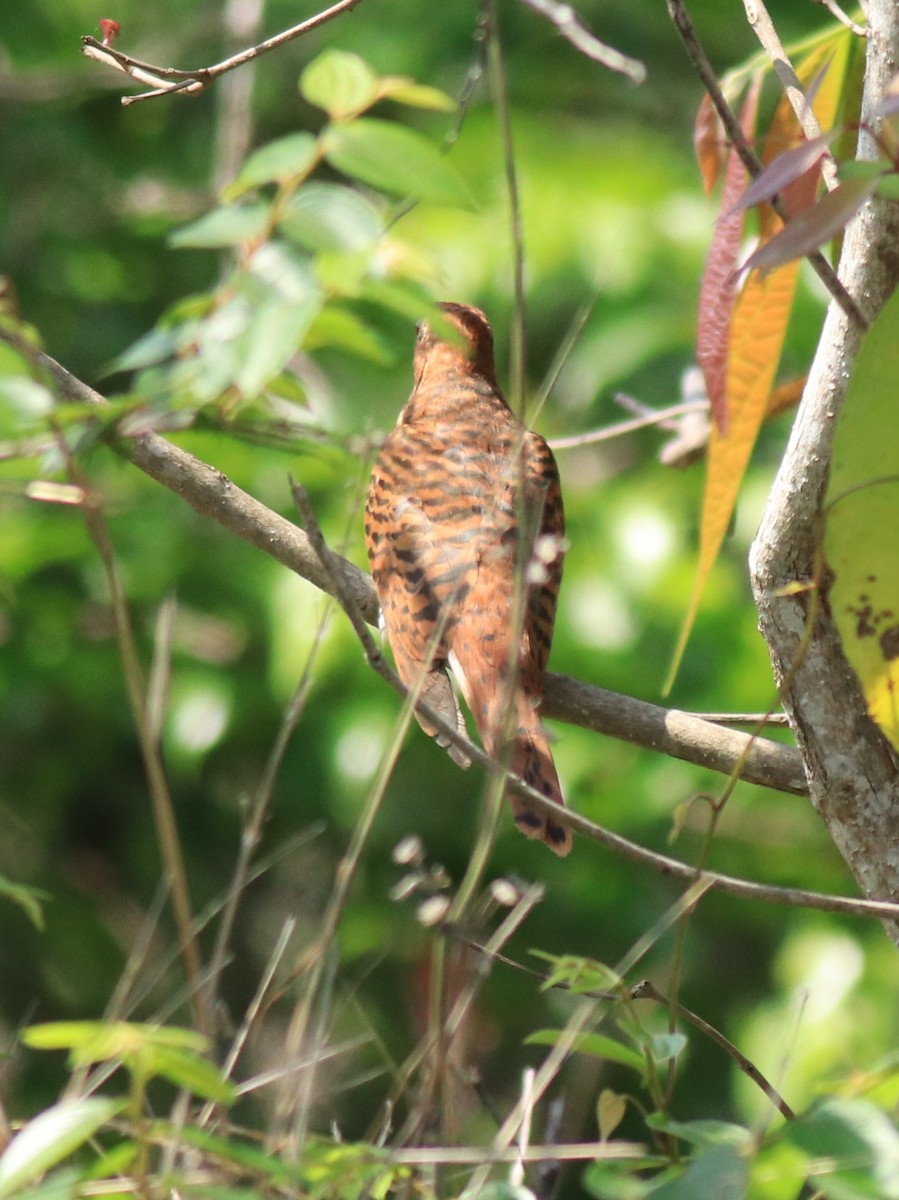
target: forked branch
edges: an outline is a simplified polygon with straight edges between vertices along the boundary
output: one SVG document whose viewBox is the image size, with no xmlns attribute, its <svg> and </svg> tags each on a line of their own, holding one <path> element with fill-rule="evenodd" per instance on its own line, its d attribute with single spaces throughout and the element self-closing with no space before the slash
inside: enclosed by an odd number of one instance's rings
<svg viewBox="0 0 899 1200">
<path fill-rule="evenodd" d="M 204 90 L 221 76 L 301 36 L 356 7 L 362 0 L 338 0 L 335 4 L 300 23 L 213 65 L 192 70 L 183 70 L 144 62 L 90 36 L 82 37 L 82 53 L 88 57 L 127 75 L 137 82 L 151 86 L 151 91 L 123 97 L 121 103 L 126 106 L 139 101 L 172 94 L 194 95 Z"/>
</svg>

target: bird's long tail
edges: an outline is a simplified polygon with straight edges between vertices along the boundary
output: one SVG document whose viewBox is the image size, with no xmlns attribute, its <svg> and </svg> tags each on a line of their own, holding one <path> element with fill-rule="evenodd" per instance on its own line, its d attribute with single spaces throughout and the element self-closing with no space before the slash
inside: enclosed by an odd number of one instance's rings
<svg viewBox="0 0 899 1200">
<path fill-rule="evenodd" d="M 520 725 L 514 737 L 509 770 L 537 791 L 559 804 L 565 804 L 547 737 L 527 697 L 522 697 L 522 704 L 530 710 L 530 720 L 526 726 Z M 514 819 L 519 829 L 529 838 L 542 840 L 559 856 L 566 856 L 572 848 L 572 832 L 548 814 L 539 810 L 524 797 L 509 791 L 509 799 Z"/>
</svg>

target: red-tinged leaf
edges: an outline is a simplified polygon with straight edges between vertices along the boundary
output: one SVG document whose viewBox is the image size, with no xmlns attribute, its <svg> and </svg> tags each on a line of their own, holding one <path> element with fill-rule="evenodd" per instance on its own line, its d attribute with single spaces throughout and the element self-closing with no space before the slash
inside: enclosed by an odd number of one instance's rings
<svg viewBox="0 0 899 1200">
<path fill-rule="evenodd" d="M 707 92 L 701 100 L 694 123 L 693 143 L 705 193 L 710 196 L 718 180 L 725 160 L 725 129 L 710 97 Z"/>
<path fill-rule="evenodd" d="M 720 215 L 717 221 L 701 285 L 697 337 L 697 359 L 704 376 L 713 419 L 723 429 L 726 424 L 726 388 L 727 350 L 731 318 L 736 298 L 737 281 L 736 270 L 743 232 L 744 214 L 734 210 L 734 205 L 745 187 L 747 175 L 746 170 L 736 151 L 732 147 L 728 152 Z M 740 120 L 744 134 L 751 139 L 754 131 L 761 80 L 761 75 L 756 75 L 751 84 L 742 108 Z"/>
<path fill-rule="evenodd" d="M 759 269 L 764 272 L 811 253 L 843 230 L 865 201 L 877 188 L 880 176 L 873 178 L 857 178 L 845 180 L 833 191 L 823 196 L 814 207 L 793 217 L 781 231 L 757 249 L 739 270 Z"/>
<path fill-rule="evenodd" d="M 782 394 L 771 390 L 792 308 L 799 268 L 794 262 L 762 278 L 754 272 L 737 299 L 730 323 L 726 383 L 728 425 L 713 427 L 709 438 L 707 475 L 701 522 L 700 553 L 693 593 L 666 684 L 667 692 L 677 671 L 706 583 L 731 520 L 736 499 L 762 420 L 788 402 L 796 392 L 795 386 Z M 841 34 L 809 53 L 796 67 L 802 84 L 815 90 L 814 110 L 820 125 L 826 129 L 835 124 L 851 39 Z M 785 95 L 778 102 L 764 143 L 763 160 L 767 165 L 802 138 L 801 127 Z M 818 179 L 817 167 L 786 184 L 781 194 L 790 211 L 813 202 Z M 783 224 L 768 204 L 760 205 L 760 230 L 763 243 L 778 233 Z"/>
<path fill-rule="evenodd" d="M 744 210 L 772 198 L 809 171 L 817 164 L 826 151 L 828 144 L 838 136 L 839 130 L 831 131 L 793 147 L 776 156 L 746 189 L 735 207 L 736 210 Z"/>
</svg>

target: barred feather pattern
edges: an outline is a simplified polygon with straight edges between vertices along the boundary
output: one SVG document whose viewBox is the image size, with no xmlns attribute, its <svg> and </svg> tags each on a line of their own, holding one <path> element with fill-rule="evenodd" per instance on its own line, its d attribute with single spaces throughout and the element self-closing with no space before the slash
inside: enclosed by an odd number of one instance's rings
<svg viewBox="0 0 899 1200">
<path fill-rule="evenodd" d="M 365 525 L 367 551 L 399 677 L 448 723 L 464 733 L 465 724 L 446 670 L 452 669 L 488 753 L 500 759 L 507 755 L 510 770 L 549 798 L 564 803 L 550 747 L 539 714 L 561 580 L 564 519 L 560 482 L 553 455 L 543 438 L 526 428 L 509 409 L 496 379 L 491 328 L 483 312 L 465 305 L 441 305 L 460 340 L 442 337 L 422 323 L 415 349 L 413 391 L 377 458 L 368 494 Z M 571 832 L 515 794 L 508 795 L 516 824 L 527 837 L 541 839 L 558 855 L 570 852 Z M 420 725 L 463 766 L 468 758 L 419 716 Z"/>
</svg>

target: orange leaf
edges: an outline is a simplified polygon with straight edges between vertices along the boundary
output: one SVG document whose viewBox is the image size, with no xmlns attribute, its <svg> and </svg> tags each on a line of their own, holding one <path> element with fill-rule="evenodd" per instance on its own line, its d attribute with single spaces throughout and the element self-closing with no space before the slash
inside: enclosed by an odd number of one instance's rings
<svg viewBox="0 0 899 1200">
<path fill-rule="evenodd" d="M 664 691 L 669 691 L 681 659 L 708 579 L 729 526 L 743 477 L 764 416 L 779 360 L 799 267 L 797 263 L 791 263 L 762 277 L 755 271 L 748 278 L 733 316 L 727 377 L 728 425 L 726 435 L 713 423 L 709 438 L 706 480 L 701 518 L 699 559 L 691 598 Z"/>
<path fill-rule="evenodd" d="M 719 116 L 708 93 L 705 93 L 700 103 L 694 123 L 693 142 L 705 194 L 710 195 L 718 181 L 724 161 L 725 130 Z"/>
<path fill-rule="evenodd" d="M 714 422 L 709 437 L 706 480 L 701 521 L 699 558 L 691 599 L 663 692 L 670 691 L 705 588 L 731 520 L 736 500 L 762 421 L 765 417 L 793 303 L 800 264 L 791 261 L 763 276 L 753 270 L 735 303 L 729 325 L 725 379 L 727 425 Z M 848 50 L 848 37 L 837 42 L 818 47 L 800 63 L 796 71 L 805 86 L 815 79 L 830 55 L 830 65 L 815 94 L 814 109 L 823 129 L 835 121 Z M 800 139 L 799 124 L 785 97 L 780 98 L 766 140 L 765 157 L 769 160 Z M 783 225 L 769 207 L 761 219 L 763 239 L 772 239 Z M 807 179 L 801 178 L 788 186 L 794 190 L 793 203 L 802 203 L 802 189 L 810 187 Z"/>
</svg>

